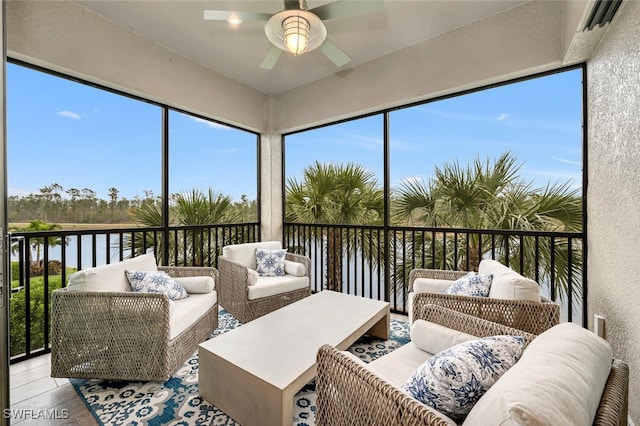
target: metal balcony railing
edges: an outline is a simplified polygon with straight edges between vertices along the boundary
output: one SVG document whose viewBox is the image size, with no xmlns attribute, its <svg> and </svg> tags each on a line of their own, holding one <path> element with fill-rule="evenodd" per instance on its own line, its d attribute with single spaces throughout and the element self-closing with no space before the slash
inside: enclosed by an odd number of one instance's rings
<svg viewBox="0 0 640 426">
<path fill-rule="evenodd" d="M 284 245 L 289 251 L 309 255 L 312 263 L 311 285 L 313 291 L 333 288 L 346 293 L 390 302 L 393 312 L 407 313 L 407 289 L 409 273 L 414 268 L 465 270 L 475 269 L 481 258 L 494 258 L 538 282 L 544 295 L 562 305 L 562 320 L 586 323 L 586 285 L 583 260 L 583 233 L 368 226 L 284 223 Z M 257 241 L 259 237 L 259 223 L 243 223 L 159 228 L 132 228 L 70 231 L 23 232 L 11 234 L 12 261 L 11 334 L 11 359 L 13 363 L 49 352 L 50 296 L 53 290 L 65 286 L 69 275 L 76 270 L 110 263 L 147 252 L 152 251 L 163 265 L 216 266 L 224 245 Z"/>
<path fill-rule="evenodd" d="M 539 283 L 543 295 L 562 304 L 561 319 L 565 321 L 577 321 L 586 326 L 586 285 L 583 261 L 583 234 L 570 232 L 544 232 L 509 230 L 482 230 L 474 229 L 328 225 L 285 223 L 285 244 L 290 250 L 310 256 L 312 263 L 312 287 L 314 291 L 330 288 L 351 294 L 390 302 L 392 310 L 399 313 L 407 313 L 407 291 L 409 272 L 415 268 L 424 268 L 458 270 L 475 270 L 483 257 L 495 259 Z"/>
<path fill-rule="evenodd" d="M 77 270 L 111 263 L 152 251 L 161 264 L 191 266 L 217 266 L 217 259 L 224 245 L 256 241 L 259 234 L 259 223 L 180 226 L 165 228 L 132 228 L 89 230 L 75 230 L 11 233 L 11 272 L 12 290 L 10 302 L 10 354 L 12 363 L 50 352 L 49 336 L 50 326 L 50 302 L 51 292 L 66 285 L 69 275 Z"/>
</svg>

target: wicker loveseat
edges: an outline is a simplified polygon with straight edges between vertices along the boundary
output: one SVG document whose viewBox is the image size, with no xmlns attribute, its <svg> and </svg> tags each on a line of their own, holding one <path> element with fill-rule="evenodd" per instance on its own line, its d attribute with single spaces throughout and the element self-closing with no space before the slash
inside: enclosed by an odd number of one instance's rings
<svg viewBox="0 0 640 426">
<path fill-rule="evenodd" d="M 82 270 L 70 276 L 68 287 L 52 292 L 51 377 L 84 378 L 136 381 L 165 381 L 197 349 L 197 345 L 208 338 L 218 325 L 218 304 L 216 290 L 212 288 L 218 280 L 217 269 L 209 267 L 158 267 L 152 253 L 119 262 Z M 188 290 L 189 296 L 183 299 L 172 301 L 164 294 L 132 291 L 124 271 L 165 271 Z"/>
<path fill-rule="evenodd" d="M 415 269 L 410 272 L 408 301 L 409 319 L 412 320 L 412 312 L 417 310 L 428 304 L 434 304 L 535 334 L 541 333 L 559 322 L 559 305 L 542 296 L 536 282 L 523 276 L 494 260 L 484 258 L 479 265 L 478 274 L 491 274 L 493 278 L 488 298 L 483 297 L 443 294 L 442 292 L 456 280 L 469 273 L 465 271 L 457 271 L 430 269 Z M 419 299 L 415 298 L 415 294 L 425 294 Z"/>
<path fill-rule="evenodd" d="M 416 312 L 416 318 L 428 320 L 430 326 L 440 327 L 448 333 L 465 333 L 480 337 L 504 334 L 522 336 L 527 346 L 518 362 L 502 375 L 475 404 L 462 425 L 500 425 L 533 424 L 541 426 L 570 425 L 626 425 L 628 401 L 628 365 L 620 360 L 614 360 L 608 343 L 594 334 L 574 324 L 566 323 L 555 326 L 538 336 L 434 305 L 427 305 Z M 340 351 L 329 345 L 322 346 L 318 352 L 316 384 L 317 398 L 316 425 L 321 426 L 379 426 L 456 425 L 451 419 L 415 399 L 400 388 L 415 369 L 433 355 L 420 349 L 412 327 L 412 341 L 367 365 L 348 352 Z M 440 344 L 458 339 L 440 334 Z"/>
<path fill-rule="evenodd" d="M 256 249 L 273 250 L 281 250 L 281 243 L 277 241 L 260 242 L 229 245 L 223 247 L 223 254 L 218 257 L 218 266 L 220 274 L 220 281 L 218 287 L 220 305 L 228 311 L 242 323 L 248 322 L 310 295 L 311 262 L 309 257 L 287 252 L 285 259 L 285 275 L 273 277 L 269 276 L 259 276 L 256 271 Z"/>
</svg>

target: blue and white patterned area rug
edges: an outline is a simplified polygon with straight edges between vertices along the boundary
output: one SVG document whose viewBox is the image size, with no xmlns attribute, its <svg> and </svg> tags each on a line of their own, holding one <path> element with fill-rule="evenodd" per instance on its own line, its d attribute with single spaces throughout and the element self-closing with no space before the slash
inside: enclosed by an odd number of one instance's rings
<svg viewBox="0 0 640 426">
<path fill-rule="evenodd" d="M 198 393 L 198 360 L 197 352 L 166 382 L 116 382 L 100 380 L 70 379 L 72 384 L 100 425 L 109 426 L 124 425 L 147 426 L 172 425 L 180 426 L 203 425 L 239 425 L 224 413 L 201 398 Z M 391 331 L 389 341 L 364 336 L 348 349 L 367 363 L 409 342 L 409 327 L 406 322 L 391 320 Z M 313 380 L 295 395 L 293 426 L 315 426 L 315 384 Z M 241 325 L 232 315 L 221 309 L 219 317 L 219 326 L 212 336 L 226 332 Z"/>
</svg>

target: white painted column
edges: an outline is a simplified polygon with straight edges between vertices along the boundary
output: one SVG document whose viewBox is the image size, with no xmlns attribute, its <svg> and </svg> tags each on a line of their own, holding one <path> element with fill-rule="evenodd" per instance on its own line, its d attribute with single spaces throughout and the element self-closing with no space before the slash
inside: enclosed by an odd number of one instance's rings
<svg viewBox="0 0 640 426">
<path fill-rule="evenodd" d="M 261 133 L 260 150 L 260 181 L 261 215 L 260 219 L 261 225 L 261 240 L 265 241 L 272 240 L 277 240 L 282 241 L 284 212 L 283 211 L 283 194 L 282 190 L 283 182 L 283 168 L 282 135 L 277 133 Z"/>
</svg>

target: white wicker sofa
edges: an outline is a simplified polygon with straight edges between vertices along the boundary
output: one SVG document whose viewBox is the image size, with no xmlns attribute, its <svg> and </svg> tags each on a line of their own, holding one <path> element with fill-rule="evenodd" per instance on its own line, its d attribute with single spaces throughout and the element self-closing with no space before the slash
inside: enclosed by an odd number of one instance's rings
<svg viewBox="0 0 640 426">
<path fill-rule="evenodd" d="M 197 345 L 208 338 L 218 325 L 218 302 L 215 287 L 219 273 L 213 267 L 158 267 L 153 253 L 110 264 L 81 270 L 71 275 L 67 287 L 52 292 L 51 377 L 89 378 L 132 381 L 137 380 L 166 381 L 184 361 L 197 349 Z M 188 297 L 178 300 L 170 300 L 165 294 L 133 291 L 124 271 L 165 271 L 187 290 Z"/>
<path fill-rule="evenodd" d="M 629 366 L 622 361 L 613 359 L 612 350 L 608 343 L 591 332 L 572 323 L 559 324 L 537 336 L 435 305 L 428 305 L 416 312 L 418 320 L 411 326 L 411 342 L 367 365 L 350 353 L 325 345 L 319 349 L 316 381 L 317 401 L 316 425 L 321 426 L 362 426 L 457 425 L 453 420 L 411 396 L 402 386 L 418 367 L 437 353 L 459 343 L 480 337 L 500 335 L 514 335 L 523 337 L 526 346 L 519 360 L 498 378 L 495 382 L 475 403 L 466 417 L 458 422 L 464 425 L 531 425 L 544 426 L 567 425 L 627 425 Z"/>
</svg>

